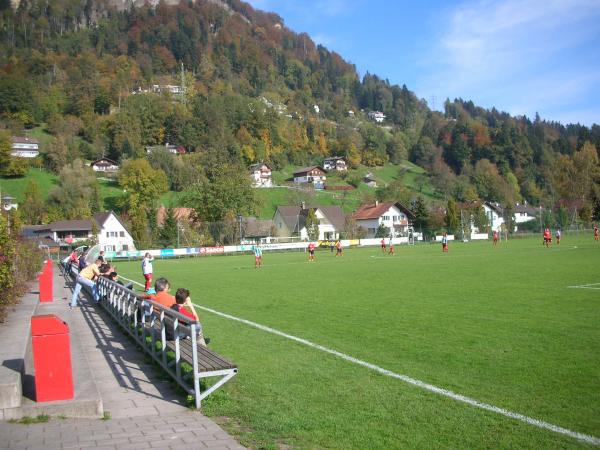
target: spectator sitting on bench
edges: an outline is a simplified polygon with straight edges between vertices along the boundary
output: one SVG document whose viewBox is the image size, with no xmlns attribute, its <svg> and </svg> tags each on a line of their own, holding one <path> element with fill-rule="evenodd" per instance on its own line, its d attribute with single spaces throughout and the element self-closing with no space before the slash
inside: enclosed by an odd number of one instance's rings
<svg viewBox="0 0 600 450">
<path fill-rule="evenodd" d="M 167 279 L 163 277 L 156 280 L 155 285 L 156 294 L 148 294 L 144 295 L 144 298 L 152 300 L 160 304 L 165 308 L 171 308 L 172 305 L 176 303 L 175 297 L 169 294 L 170 285 Z"/>
<path fill-rule="evenodd" d="M 133 290 L 133 283 L 130 282 L 130 283 L 126 285 L 121 281 L 118 279 L 118 275 L 116 271 L 113 271 L 108 274 L 108 278 L 112 281 L 117 283 L 122 286 L 130 290 Z"/>
<path fill-rule="evenodd" d="M 177 312 L 189 318 L 198 322 L 198 333 L 197 340 L 199 344 L 206 347 L 206 344 L 211 340 L 208 338 L 204 339 L 202 331 L 202 326 L 199 321 L 199 319 L 189 295 L 189 290 L 183 288 L 179 288 L 176 292 L 175 298 L 177 302 L 170 307 Z M 180 334 L 180 338 L 182 337 Z"/>
</svg>

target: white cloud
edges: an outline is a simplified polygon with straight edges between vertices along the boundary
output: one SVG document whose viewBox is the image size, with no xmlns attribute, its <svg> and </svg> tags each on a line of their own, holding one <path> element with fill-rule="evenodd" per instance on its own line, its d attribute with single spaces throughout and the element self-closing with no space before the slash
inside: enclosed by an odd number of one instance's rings
<svg viewBox="0 0 600 450">
<path fill-rule="evenodd" d="M 600 2 L 585 0 L 562 1 L 558 0 L 515 0 L 493 1 L 486 0 L 464 3 L 445 15 L 439 37 L 432 51 L 433 57 L 425 62 L 431 71 L 429 76 L 424 77 L 417 87 L 419 95 L 471 99 L 485 107 L 497 106 L 514 114 L 532 114 L 536 111 L 553 110 L 572 107 L 577 100 L 586 101 L 586 96 L 597 94 L 600 83 L 600 51 L 595 43 L 600 36 Z M 581 108 L 569 108 L 574 111 Z"/>
</svg>

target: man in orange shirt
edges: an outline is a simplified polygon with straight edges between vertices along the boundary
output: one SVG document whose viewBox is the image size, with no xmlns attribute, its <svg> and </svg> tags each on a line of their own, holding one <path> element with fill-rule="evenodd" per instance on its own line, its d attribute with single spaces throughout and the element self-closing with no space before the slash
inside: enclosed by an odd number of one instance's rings
<svg viewBox="0 0 600 450">
<path fill-rule="evenodd" d="M 158 303 L 167 309 L 172 307 L 176 302 L 175 297 L 168 293 L 170 286 L 169 281 L 165 278 L 162 277 L 156 280 L 155 285 L 156 294 L 147 294 L 143 297 L 152 300 Z"/>
</svg>

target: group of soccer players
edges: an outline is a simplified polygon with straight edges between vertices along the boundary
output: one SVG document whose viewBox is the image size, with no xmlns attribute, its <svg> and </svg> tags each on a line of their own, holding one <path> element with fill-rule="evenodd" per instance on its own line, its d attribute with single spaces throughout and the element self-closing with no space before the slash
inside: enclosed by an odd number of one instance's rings
<svg viewBox="0 0 600 450">
<path fill-rule="evenodd" d="M 394 245 L 391 237 L 387 246 L 386 243 L 385 238 L 382 238 L 380 242 L 382 252 L 385 254 L 395 255 Z M 252 246 L 255 258 L 255 268 L 262 268 L 262 249 L 260 244 Z M 314 242 L 310 242 L 307 247 L 308 253 L 308 262 L 315 262 L 315 252 L 316 246 Z M 543 231 L 543 245 L 549 247 L 552 241 L 552 236 L 549 228 L 545 228 Z M 335 244 L 336 252 L 336 257 L 342 256 L 342 245 L 340 240 L 337 240 Z M 442 248 L 443 252 L 448 252 L 448 246 L 447 233 L 445 233 L 442 239 Z M 499 239 L 499 234 L 497 230 L 494 230 L 492 234 L 493 245 L 496 246 Z M 600 236 L 600 231 L 598 226 L 594 225 L 594 240 L 599 242 Z M 560 228 L 555 231 L 556 244 L 560 246 L 561 234 Z"/>
</svg>

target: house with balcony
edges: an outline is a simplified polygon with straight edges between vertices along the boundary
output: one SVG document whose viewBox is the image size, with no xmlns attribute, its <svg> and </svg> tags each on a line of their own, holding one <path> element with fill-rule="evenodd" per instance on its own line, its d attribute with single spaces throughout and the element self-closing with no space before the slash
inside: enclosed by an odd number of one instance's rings
<svg viewBox="0 0 600 450">
<path fill-rule="evenodd" d="M 294 183 L 301 184 L 312 184 L 315 189 L 324 189 L 325 185 L 326 177 L 326 173 L 324 169 L 319 166 L 310 166 L 308 167 L 302 168 L 293 173 Z"/>
<path fill-rule="evenodd" d="M 268 188 L 273 187 L 272 178 L 272 172 L 271 167 L 264 163 L 257 163 L 259 164 L 254 164 L 249 167 L 250 174 L 254 187 L 259 188 L 263 187 Z"/>
<path fill-rule="evenodd" d="M 338 239 L 345 226 L 345 215 L 340 207 L 332 205 L 308 206 L 303 205 L 299 206 L 279 206 L 276 211 L 273 218 L 273 225 L 276 236 L 281 237 L 299 237 L 303 240 L 309 240 L 308 231 L 306 225 L 306 219 L 310 210 L 314 210 L 316 218 L 319 220 L 318 230 L 318 240 L 333 240 Z"/>
<path fill-rule="evenodd" d="M 376 202 L 373 204 L 362 205 L 352 216 L 358 225 L 365 229 L 367 234 L 366 238 L 374 238 L 380 226 L 386 226 L 394 236 L 407 235 L 411 221 L 415 218 L 411 211 L 399 202 Z"/>
<path fill-rule="evenodd" d="M 379 111 L 370 111 L 368 114 L 369 119 L 377 123 L 383 123 L 386 117 L 385 114 Z"/>
<path fill-rule="evenodd" d="M 91 167 L 93 171 L 97 172 L 112 173 L 117 172 L 119 168 L 118 164 L 114 161 L 108 158 L 100 158 L 90 163 L 90 167 Z"/>
<path fill-rule="evenodd" d="M 325 171 L 330 171 L 334 170 L 342 172 L 347 170 L 347 162 L 345 157 L 329 157 L 324 159 L 323 167 Z"/>
<path fill-rule="evenodd" d="M 11 156 L 23 158 L 33 158 L 39 156 L 39 141 L 36 139 L 25 137 L 17 137 L 12 137 L 11 150 Z"/>
</svg>

